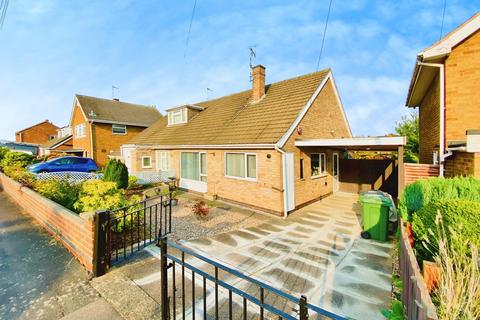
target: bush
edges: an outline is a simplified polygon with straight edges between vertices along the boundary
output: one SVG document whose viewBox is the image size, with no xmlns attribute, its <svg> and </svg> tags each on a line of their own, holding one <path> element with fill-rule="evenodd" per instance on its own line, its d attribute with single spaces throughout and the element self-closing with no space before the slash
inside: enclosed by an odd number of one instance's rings
<svg viewBox="0 0 480 320">
<path fill-rule="evenodd" d="M 84 212 L 100 210 L 110 210 L 119 208 L 128 204 L 125 196 L 123 190 L 118 189 L 115 182 L 111 182 L 99 180 L 89 180 L 84 182 L 80 190 L 78 200 L 74 205 L 75 210 L 79 212 Z"/>
<path fill-rule="evenodd" d="M 15 180 L 25 186 L 30 188 L 34 188 L 35 182 L 36 181 L 35 176 L 24 168 L 18 167 L 10 167 L 10 166 L 4 168 L 4 173 L 11 178 Z"/>
<path fill-rule="evenodd" d="M 201 200 L 197 200 L 192 206 L 192 211 L 197 218 L 202 219 L 206 218 L 208 216 L 209 212 L 209 209 L 210 208 L 206 207 L 205 201 Z"/>
<path fill-rule="evenodd" d="M 400 198 L 399 207 L 400 212 L 405 220 L 410 220 L 412 215 L 430 202 L 442 199 L 448 200 L 461 199 L 476 201 L 480 201 L 480 180 L 473 177 L 465 177 L 441 178 L 432 178 L 424 180 L 418 180 L 410 185 L 406 186 Z"/>
<path fill-rule="evenodd" d="M 8 148 L 4 147 L 0 147 L 0 163 L 8 152 L 9 154 L 10 150 Z"/>
<path fill-rule="evenodd" d="M 3 171 L 6 167 L 17 167 L 24 168 L 31 164 L 35 162 L 35 157 L 32 155 L 20 152 L 7 152 L 4 156 L 0 163 L 0 167 Z"/>
<path fill-rule="evenodd" d="M 429 203 L 417 212 L 413 217 L 412 227 L 414 234 L 417 257 L 421 260 L 428 260 L 433 261 L 434 256 L 438 255 L 438 239 L 433 232 L 436 230 L 436 217 L 439 211 L 443 218 L 443 223 L 445 227 L 452 230 L 448 235 L 450 240 L 450 234 L 455 233 L 463 242 L 475 245 L 480 248 L 480 202 L 465 200 L 438 200 Z M 468 248 L 455 248 L 458 251 L 470 252 Z"/>
<path fill-rule="evenodd" d="M 138 187 L 139 186 L 138 182 L 138 178 L 135 176 L 129 176 L 128 179 L 128 189 L 133 189 Z"/>
<path fill-rule="evenodd" d="M 105 167 L 103 179 L 104 181 L 108 181 L 115 182 L 117 187 L 121 189 L 127 189 L 129 181 L 128 170 L 124 163 L 119 160 L 113 159 L 108 161 Z"/>
<path fill-rule="evenodd" d="M 76 184 L 72 184 L 65 180 L 55 179 L 49 179 L 42 181 L 37 181 L 35 184 L 35 190 L 42 195 L 51 200 L 56 202 L 70 210 L 75 211 L 74 205 L 77 200 L 79 195 L 80 185 Z"/>
</svg>

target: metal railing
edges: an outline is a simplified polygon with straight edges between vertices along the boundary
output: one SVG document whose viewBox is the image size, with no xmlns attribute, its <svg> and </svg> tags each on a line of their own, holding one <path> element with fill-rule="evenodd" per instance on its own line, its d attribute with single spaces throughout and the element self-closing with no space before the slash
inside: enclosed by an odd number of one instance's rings
<svg viewBox="0 0 480 320">
<path fill-rule="evenodd" d="M 161 293 L 162 319 L 195 319 L 197 315 L 204 319 L 270 319 L 307 320 L 311 316 L 319 316 L 317 318 L 343 320 L 347 318 L 331 312 L 308 302 L 305 296 L 296 297 L 213 260 L 180 245 L 172 243 L 163 236 L 160 240 L 161 258 Z M 170 248 L 175 253 L 170 253 Z"/>
<path fill-rule="evenodd" d="M 95 276 L 103 275 L 112 264 L 125 260 L 136 252 L 141 250 L 151 243 L 157 243 L 164 236 L 171 233 L 172 227 L 171 221 L 172 211 L 172 207 L 171 194 L 166 196 L 162 195 L 146 199 L 140 202 L 121 208 L 113 210 L 97 211 L 95 218 L 95 240 L 94 263 L 93 267 Z"/>
</svg>

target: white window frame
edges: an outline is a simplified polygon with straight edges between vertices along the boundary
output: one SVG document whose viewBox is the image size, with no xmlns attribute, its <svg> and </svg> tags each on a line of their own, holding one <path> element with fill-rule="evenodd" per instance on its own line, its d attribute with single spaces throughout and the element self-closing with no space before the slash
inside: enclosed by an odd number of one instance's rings
<svg viewBox="0 0 480 320">
<path fill-rule="evenodd" d="M 311 153 L 310 156 L 310 161 L 311 179 L 313 179 L 323 177 L 325 177 L 327 174 L 327 170 L 326 153 Z M 322 171 L 321 172 L 320 170 L 318 175 L 313 175 L 312 168 L 312 156 L 314 155 L 318 155 L 319 157 L 319 168 L 321 171 L 322 165 L 322 161 L 324 164 L 323 166 L 324 170 Z M 322 160 L 323 158 L 323 162 Z"/>
<path fill-rule="evenodd" d="M 224 155 L 224 175 L 227 179 L 228 178 L 247 181 L 256 182 L 258 181 L 258 157 L 257 153 L 245 152 L 225 152 Z M 245 177 L 243 177 L 231 176 L 227 174 L 227 154 L 242 154 L 244 155 Z M 248 167 L 247 156 L 251 155 L 255 156 L 255 174 L 256 172 L 255 178 L 248 177 Z"/>
<path fill-rule="evenodd" d="M 126 135 L 127 133 L 127 126 L 125 125 L 112 124 L 112 134 L 117 135 Z M 114 132 L 114 128 L 119 128 L 124 129 L 124 132 L 122 133 Z"/>
<path fill-rule="evenodd" d="M 156 152 L 156 169 L 159 171 L 167 171 L 171 170 L 170 151 L 158 150 Z"/>
<path fill-rule="evenodd" d="M 142 168 L 147 169 L 152 168 L 152 157 L 150 156 L 142 156 L 141 161 Z M 150 165 L 149 166 L 145 166 L 144 163 L 144 159 L 147 159 L 148 157 Z"/>
<path fill-rule="evenodd" d="M 75 137 L 77 138 L 81 138 L 86 137 L 86 124 L 84 123 L 82 123 L 75 126 Z"/>
<path fill-rule="evenodd" d="M 202 177 L 206 177 L 208 176 L 207 163 L 208 162 L 207 158 L 207 154 L 206 152 L 192 151 L 184 151 L 180 152 L 180 179 L 188 180 L 192 181 L 196 181 L 204 183 L 206 183 L 206 181 L 202 181 L 201 179 Z M 195 180 L 181 177 L 182 171 L 181 159 L 182 153 L 198 153 L 199 155 L 198 160 L 199 158 L 198 164 L 199 176 L 199 180 Z M 206 158 L 206 169 L 205 167 L 206 172 L 202 174 L 201 167 L 201 154 L 205 154 Z"/>
<path fill-rule="evenodd" d="M 188 116 L 187 112 L 187 108 L 181 108 L 183 109 L 171 110 L 173 111 L 168 111 L 168 125 L 175 125 L 180 124 L 187 123 L 187 116 Z M 174 119 L 174 115 L 178 114 L 179 112 L 181 115 L 181 121 L 177 122 L 174 122 L 173 119 Z"/>
</svg>

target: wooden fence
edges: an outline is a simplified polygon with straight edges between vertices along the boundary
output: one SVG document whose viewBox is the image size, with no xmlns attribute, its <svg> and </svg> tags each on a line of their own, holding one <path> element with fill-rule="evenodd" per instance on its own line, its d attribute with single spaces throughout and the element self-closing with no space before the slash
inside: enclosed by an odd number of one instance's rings
<svg viewBox="0 0 480 320">
<path fill-rule="evenodd" d="M 414 182 L 419 179 L 424 179 L 432 177 L 439 177 L 439 165 L 422 164 L 404 163 L 404 184 L 407 185 Z"/>
<path fill-rule="evenodd" d="M 403 287 L 402 298 L 405 309 L 406 319 L 411 320 L 429 320 L 438 319 L 435 306 L 433 304 L 414 254 L 409 242 L 405 227 L 401 221 L 400 266 L 401 278 L 403 282 Z"/>
</svg>

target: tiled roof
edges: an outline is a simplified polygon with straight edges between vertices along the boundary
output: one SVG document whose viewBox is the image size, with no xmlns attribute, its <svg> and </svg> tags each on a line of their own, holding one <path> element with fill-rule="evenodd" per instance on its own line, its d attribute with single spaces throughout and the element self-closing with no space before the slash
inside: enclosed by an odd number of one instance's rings
<svg viewBox="0 0 480 320">
<path fill-rule="evenodd" d="M 250 102 L 251 90 L 248 90 L 219 98 L 193 104 L 205 108 L 185 124 L 171 126 L 167 126 L 166 117 L 158 121 L 128 142 L 134 144 L 175 145 L 210 145 L 233 144 L 275 144 L 283 136 L 321 83 L 331 70 L 327 69 L 321 71 L 274 83 L 266 86 L 266 96 L 255 104 Z"/>
<path fill-rule="evenodd" d="M 161 114 L 154 106 L 148 106 L 118 101 L 76 94 L 76 97 L 86 117 L 90 120 L 101 122 L 110 122 L 128 125 L 134 125 L 144 127 L 148 127 L 163 116 Z"/>
<path fill-rule="evenodd" d="M 41 147 L 48 148 L 48 149 L 53 147 L 58 144 L 62 144 L 68 140 L 68 139 L 72 137 L 72 135 L 66 135 L 66 136 L 59 138 L 58 137 L 51 140 L 50 140 Z"/>
</svg>

